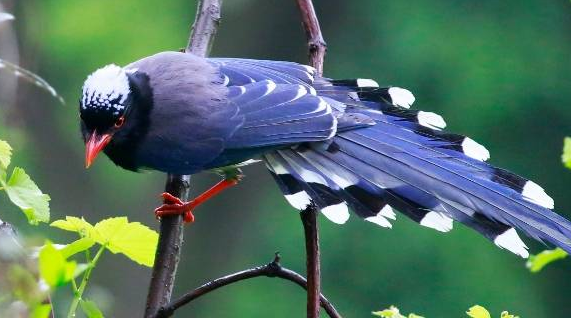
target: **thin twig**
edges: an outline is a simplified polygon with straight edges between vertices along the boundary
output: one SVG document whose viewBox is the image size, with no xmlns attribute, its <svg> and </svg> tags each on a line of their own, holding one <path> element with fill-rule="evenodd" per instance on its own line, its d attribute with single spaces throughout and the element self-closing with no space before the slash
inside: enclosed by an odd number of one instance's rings
<svg viewBox="0 0 571 319">
<path fill-rule="evenodd" d="M 301 13 L 302 22 L 308 42 L 309 58 L 310 65 L 316 68 L 317 74 L 320 77 L 323 73 L 324 58 L 327 50 L 327 45 L 322 35 L 320 25 L 316 15 L 312 0 L 297 0 L 297 4 Z"/>
<path fill-rule="evenodd" d="M 212 46 L 221 18 L 221 12 L 222 0 L 200 0 L 197 5 L 196 19 L 191 29 L 189 40 L 185 51 L 200 56 L 204 57 L 208 55 Z"/>
<path fill-rule="evenodd" d="M 182 296 L 159 311 L 157 317 L 170 317 L 177 309 L 202 296 L 208 293 L 225 286 L 244 280 L 257 277 L 276 277 L 291 281 L 303 288 L 307 290 L 307 282 L 304 277 L 293 271 L 281 266 L 280 261 L 280 256 L 276 253 L 274 260 L 266 265 L 245 270 L 216 279 L 196 288 Z M 325 296 L 320 295 L 320 304 L 331 318 L 340 318 L 339 314 L 332 304 L 329 302 Z"/>
<path fill-rule="evenodd" d="M 181 248 L 183 241 L 183 217 L 174 215 L 162 217 L 161 222 L 159 240 L 145 311 L 145 317 L 154 317 L 159 309 L 170 302 L 174 285 L 177 267 L 180 260 Z M 185 52 L 201 56 L 207 56 L 211 47 L 219 23 L 222 0 L 198 0 L 196 18 L 190 33 L 188 45 Z M 190 175 L 180 175 L 168 174 L 165 191 L 187 202 L 190 198 Z"/>
<path fill-rule="evenodd" d="M 307 317 L 315 318 L 319 317 L 319 297 L 321 293 L 320 276 L 320 262 L 319 241 L 317 215 L 318 213 L 316 205 L 311 205 L 304 209 L 300 214 L 304 229 L 306 248 L 306 258 L 308 287 L 307 300 Z M 312 0 L 296 0 L 301 14 L 302 22 L 308 42 L 309 60 L 310 64 L 316 69 L 316 75 L 321 76 L 323 72 L 324 57 L 326 52 L 327 47 L 321 32 L 320 25 L 316 15 Z"/>
</svg>

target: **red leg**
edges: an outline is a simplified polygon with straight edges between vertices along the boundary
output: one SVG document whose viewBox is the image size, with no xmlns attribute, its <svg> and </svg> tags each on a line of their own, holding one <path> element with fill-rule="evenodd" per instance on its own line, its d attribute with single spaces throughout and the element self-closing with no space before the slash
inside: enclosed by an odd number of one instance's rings
<svg viewBox="0 0 571 319">
<path fill-rule="evenodd" d="M 197 197 L 193 200 L 188 202 L 183 202 L 178 198 L 168 193 L 163 193 L 162 196 L 165 202 L 166 203 L 156 209 L 155 210 L 155 215 L 158 219 L 163 216 L 184 214 L 185 222 L 190 223 L 194 222 L 194 217 L 192 213 L 192 210 L 229 187 L 237 184 L 239 180 L 238 178 L 233 178 L 231 179 L 226 179 L 221 181 L 208 190 Z"/>
</svg>

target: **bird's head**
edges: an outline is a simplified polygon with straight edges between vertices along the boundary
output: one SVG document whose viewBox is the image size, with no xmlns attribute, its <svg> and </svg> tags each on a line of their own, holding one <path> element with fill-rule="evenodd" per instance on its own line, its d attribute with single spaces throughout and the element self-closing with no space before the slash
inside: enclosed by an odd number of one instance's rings
<svg viewBox="0 0 571 319">
<path fill-rule="evenodd" d="M 89 75 L 84 84 L 80 101 L 80 112 L 82 131 L 83 136 L 86 146 L 86 167 L 89 167 L 96 157 L 105 147 L 110 142 L 114 135 L 123 128 L 128 116 L 133 99 L 131 75 L 137 70 L 128 70 L 112 64 L 102 68 Z"/>
</svg>

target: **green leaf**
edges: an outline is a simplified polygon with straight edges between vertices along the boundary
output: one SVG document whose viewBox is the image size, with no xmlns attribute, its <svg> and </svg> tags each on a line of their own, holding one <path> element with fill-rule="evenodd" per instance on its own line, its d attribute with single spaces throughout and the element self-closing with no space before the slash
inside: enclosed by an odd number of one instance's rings
<svg viewBox="0 0 571 319">
<path fill-rule="evenodd" d="M 12 149 L 8 143 L 2 140 L 0 140 L 0 170 L 5 171 L 9 165 L 11 160 L 12 153 Z"/>
<path fill-rule="evenodd" d="M 101 311 L 94 302 L 89 300 L 84 299 L 80 301 L 80 305 L 84 313 L 90 318 L 104 318 L 104 316 Z"/>
<path fill-rule="evenodd" d="M 90 238 L 94 240 L 94 236 L 93 231 L 94 233 L 94 227 L 84 219 L 71 216 L 66 216 L 66 220 L 57 220 L 50 224 L 50 226 L 73 232 L 76 232 L 82 237 Z"/>
<path fill-rule="evenodd" d="M 30 315 L 31 318 L 47 318 L 50 316 L 51 312 L 51 305 L 49 304 L 39 304 L 34 307 L 31 312 Z"/>
<path fill-rule="evenodd" d="M 552 250 L 546 250 L 536 255 L 531 255 L 527 261 L 526 266 L 530 271 L 534 273 L 538 272 L 547 265 L 557 260 L 562 259 L 568 256 L 566 252 L 560 248 L 557 248 Z"/>
<path fill-rule="evenodd" d="M 477 305 L 473 306 L 466 312 L 469 317 L 474 318 L 491 318 L 491 316 L 488 310 L 481 306 Z"/>
<path fill-rule="evenodd" d="M 100 239 L 95 238 L 95 240 L 104 245 L 113 253 L 121 253 L 138 263 L 148 267 L 152 267 L 154 263 L 155 254 L 158 241 L 158 236 L 157 232 L 137 222 L 129 222 L 127 217 L 116 217 L 103 220 L 95 225 L 95 231 L 100 235 Z"/>
<path fill-rule="evenodd" d="M 95 244 L 94 240 L 93 239 L 84 237 L 69 244 L 60 250 L 64 258 L 69 258 L 71 256 L 89 249 L 90 248 Z"/>
<path fill-rule="evenodd" d="M 50 197 L 47 195 L 42 193 L 41 191 L 25 172 L 22 168 L 16 167 L 7 183 L 4 186 L 11 201 L 23 211 L 27 217 L 30 224 L 37 224 L 40 222 L 49 222 L 50 215 L 49 208 L 49 203 Z"/>
<path fill-rule="evenodd" d="M 508 311 L 502 311 L 500 317 L 501 318 L 519 318 L 518 316 L 510 314 Z"/>
<path fill-rule="evenodd" d="M 52 223 L 51 226 L 70 231 L 80 233 L 83 237 L 88 238 L 105 247 L 113 253 L 121 253 L 138 263 L 149 267 L 153 267 L 156 249 L 158 241 L 158 236 L 157 232 L 137 222 L 129 222 L 127 217 L 116 217 L 103 220 L 93 226 L 82 218 L 66 216 L 66 220 L 59 220 Z"/>
<path fill-rule="evenodd" d="M 398 308 L 394 306 L 391 306 L 387 309 L 386 309 L 379 311 L 372 312 L 373 315 L 383 318 L 405 318 L 400 312 Z"/>
<path fill-rule="evenodd" d="M 39 256 L 39 270 L 40 276 L 50 287 L 55 288 L 65 284 L 74 278 L 75 272 L 78 264 L 74 261 L 67 261 L 59 250 L 58 251 L 51 242 L 47 242 L 40 251 Z"/>
<path fill-rule="evenodd" d="M 562 156 L 562 160 L 563 164 L 568 168 L 571 169 L 571 137 L 565 137 L 564 142 L 563 152 Z"/>
</svg>

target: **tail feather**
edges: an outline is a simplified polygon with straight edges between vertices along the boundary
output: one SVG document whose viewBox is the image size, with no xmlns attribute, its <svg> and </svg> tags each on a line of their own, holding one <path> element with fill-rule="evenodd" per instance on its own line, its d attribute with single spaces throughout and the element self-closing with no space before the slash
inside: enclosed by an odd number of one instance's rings
<svg viewBox="0 0 571 319">
<path fill-rule="evenodd" d="M 421 225 L 445 232 L 452 229 L 452 218 L 474 229 L 482 234 L 487 238 L 494 241 L 512 227 L 488 218 L 467 207 L 462 207 L 456 203 L 452 205 L 442 201 L 430 194 L 412 186 L 406 185 L 401 181 L 402 186 L 396 186 L 400 182 L 393 176 L 379 168 L 373 166 L 356 156 L 351 156 L 342 152 L 332 153 L 320 151 L 316 155 L 324 158 L 325 172 L 330 175 L 341 172 L 353 174 L 359 179 L 359 185 L 366 183 L 372 187 L 377 187 L 377 196 L 381 196 L 385 202 Z M 528 256 L 524 243 L 521 240 L 506 244 L 500 246 L 524 257 Z M 378 181 L 387 181 L 387 186 L 383 187 Z M 317 156 L 315 155 L 305 155 L 313 152 L 306 152 L 303 156 Z M 519 238 L 516 233 L 512 237 Z"/>
<path fill-rule="evenodd" d="M 323 190 L 325 182 L 330 194 L 335 192 L 339 196 L 336 200 L 332 200 L 328 197 L 322 198 L 323 194 L 315 191 L 305 192 L 302 183 L 313 184 L 317 177 L 302 176 L 288 164 L 277 164 L 274 155 L 266 155 L 266 162 L 272 174 L 277 181 L 289 202 L 297 209 L 303 209 L 313 201 L 321 209 L 328 206 L 337 207 L 343 199 L 359 217 L 383 227 L 392 227 L 390 219 L 395 219 L 395 215 L 391 208 L 395 208 L 420 225 L 443 232 L 451 231 L 452 227 L 452 214 L 454 219 L 474 229 L 479 232 L 502 248 L 507 249 L 523 257 L 528 257 L 526 247 L 512 228 L 504 224 L 491 220 L 484 216 L 473 211 L 468 214 L 463 213 L 456 208 L 444 203 L 432 209 L 425 207 L 411 200 L 405 196 L 411 197 L 410 187 L 404 187 L 392 189 L 383 189 L 367 181 L 366 177 L 359 177 L 348 168 L 334 161 L 337 157 L 330 158 L 318 151 L 306 148 L 301 154 L 294 150 L 280 151 L 280 153 L 288 152 L 289 161 L 295 160 L 299 166 L 303 166 L 308 170 L 321 174 L 320 185 Z M 326 209 L 324 215 L 338 223 L 345 222 L 348 215 L 344 213 L 345 218 L 337 218 Z M 358 167 L 362 165 L 357 159 L 344 158 L 353 167 Z M 418 201 L 431 202 L 437 202 L 436 198 L 428 199 L 431 195 L 426 195 Z M 286 169 L 294 170 L 292 175 Z M 303 180 L 298 183 L 296 178 Z"/>
<path fill-rule="evenodd" d="M 348 219 L 347 206 L 360 217 L 384 227 L 391 227 L 390 219 L 394 219 L 393 207 L 421 225 L 444 232 L 451 230 L 453 219 L 477 231 L 500 247 L 523 257 L 528 257 L 527 247 L 514 228 L 521 229 L 532 238 L 554 244 L 571 253 L 571 222 L 551 211 L 554 202 L 539 185 L 510 172 L 485 163 L 489 156 L 487 149 L 469 138 L 461 135 L 442 132 L 446 124 L 442 117 L 433 113 L 407 109 L 414 101 L 414 96 L 407 90 L 395 87 L 381 88 L 372 80 L 334 80 L 318 78 L 313 85 L 319 95 L 329 104 L 335 103 L 338 129 L 334 137 L 325 142 L 306 143 L 267 154 L 264 159 L 288 200 L 297 208 L 313 203 L 331 218 L 331 207 L 342 213 L 331 219 L 337 222 L 344 222 Z"/>
<path fill-rule="evenodd" d="M 264 160 L 273 172 L 273 176 L 279 180 L 278 184 L 285 184 L 286 180 L 295 185 L 287 189 L 288 192 L 292 191 L 296 191 L 295 196 L 290 195 L 285 197 L 292 203 L 299 209 L 303 209 L 308 206 L 308 202 L 316 206 L 327 218 L 336 223 L 341 224 L 345 223 L 349 217 L 349 212 L 344 200 L 340 198 L 323 177 L 316 173 L 303 167 L 303 163 L 294 159 L 287 151 L 275 151 L 265 155 Z M 298 189 L 302 189 L 301 193 Z"/>
</svg>

